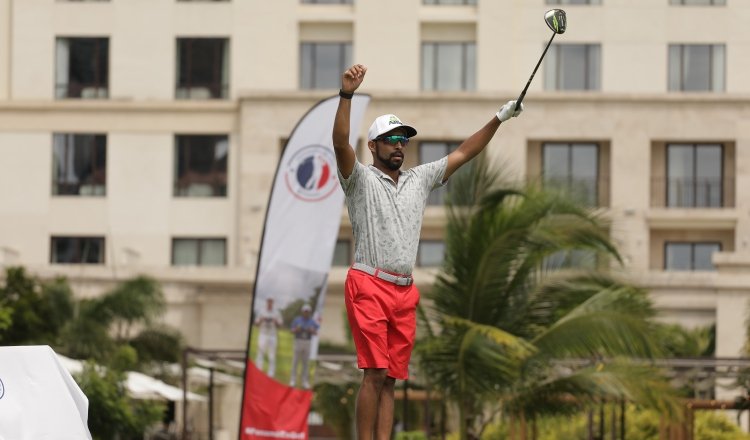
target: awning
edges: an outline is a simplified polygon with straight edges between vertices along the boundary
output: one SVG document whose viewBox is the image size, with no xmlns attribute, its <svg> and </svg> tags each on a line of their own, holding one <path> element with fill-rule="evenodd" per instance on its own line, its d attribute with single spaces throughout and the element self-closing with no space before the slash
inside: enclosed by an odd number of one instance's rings
<svg viewBox="0 0 750 440">
<path fill-rule="evenodd" d="M 183 401 L 183 392 L 182 388 L 176 387 L 157 379 L 139 372 L 130 371 L 126 373 L 126 380 L 125 385 L 129 396 L 136 399 L 151 400 Z M 60 363 L 73 375 L 83 372 L 84 362 L 82 361 L 73 359 L 57 354 Z M 192 401 L 205 402 L 208 398 L 195 393 L 187 392 L 187 400 Z"/>
</svg>

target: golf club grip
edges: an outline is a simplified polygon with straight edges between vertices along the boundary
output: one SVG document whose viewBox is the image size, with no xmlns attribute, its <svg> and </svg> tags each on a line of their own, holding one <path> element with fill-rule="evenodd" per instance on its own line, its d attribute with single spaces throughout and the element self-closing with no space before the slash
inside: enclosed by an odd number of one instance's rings
<svg viewBox="0 0 750 440">
<path fill-rule="evenodd" d="M 527 90 L 530 83 L 530 79 L 526 86 L 516 101 L 516 106 L 515 104 L 514 112 L 518 110 L 519 109 L 524 98 Z"/>
<path fill-rule="evenodd" d="M 556 35 L 557 34 L 553 32 L 552 36 L 548 42 L 532 73 L 524 88 L 516 102 L 516 105 L 514 109 L 514 112 L 518 110 L 533 79 L 539 67 L 551 44 L 553 40 Z"/>
</svg>

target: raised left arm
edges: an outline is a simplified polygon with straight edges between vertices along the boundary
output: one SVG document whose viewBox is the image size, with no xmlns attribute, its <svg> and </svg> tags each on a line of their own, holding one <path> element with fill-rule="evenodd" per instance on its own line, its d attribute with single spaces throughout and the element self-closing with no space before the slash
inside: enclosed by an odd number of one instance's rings
<svg viewBox="0 0 750 440">
<path fill-rule="evenodd" d="M 447 156 L 448 160 L 447 167 L 443 179 L 445 181 L 460 167 L 479 154 L 484 149 L 495 134 L 502 122 L 506 121 L 512 117 L 518 116 L 523 110 L 523 103 L 517 112 L 515 109 L 515 101 L 508 101 L 487 124 L 460 144 L 458 148 L 452 152 Z"/>
</svg>

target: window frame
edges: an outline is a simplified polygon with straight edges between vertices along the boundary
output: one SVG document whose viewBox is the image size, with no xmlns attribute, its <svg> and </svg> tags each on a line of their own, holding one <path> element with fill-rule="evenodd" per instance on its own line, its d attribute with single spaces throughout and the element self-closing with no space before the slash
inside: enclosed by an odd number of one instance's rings
<svg viewBox="0 0 750 440">
<path fill-rule="evenodd" d="M 447 248 L 446 244 L 444 239 L 420 239 L 418 243 L 418 247 L 415 267 L 428 268 L 440 268 L 444 265 Z M 423 264 L 422 259 L 423 252 L 422 245 L 427 243 L 438 244 L 442 244 L 443 254 L 439 264 L 435 265 L 427 265 Z"/>
<path fill-rule="evenodd" d="M 421 41 L 420 61 L 421 67 L 419 72 L 420 76 L 420 90 L 434 92 L 448 91 L 459 92 L 472 92 L 476 91 L 477 59 L 477 41 L 433 41 Z M 439 79 L 438 75 L 439 71 L 438 50 L 439 46 L 446 46 L 448 45 L 459 45 L 461 48 L 461 74 L 460 87 L 457 89 L 444 89 L 438 87 Z M 431 46 L 433 63 L 431 67 L 432 72 L 431 76 L 432 80 L 432 87 L 427 88 L 425 78 L 425 69 L 429 66 L 425 66 L 424 59 L 427 46 Z M 474 54 L 474 65 L 473 69 L 474 77 L 471 82 L 473 83 L 473 87 L 469 88 L 468 61 L 468 48 L 473 46 Z"/>
<path fill-rule="evenodd" d="M 54 63 L 55 69 L 54 80 L 54 96 L 55 100 L 72 99 L 93 100 L 110 98 L 110 81 L 111 65 L 110 36 L 73 36 L 57 35 L 55 38 L 55 48 Z M 71 61 L 71 43 L 76 42 L 80 43 L 84 41 L 90 41 L 95 43 L 94 56 L 95 63 L 94 70 L 95 81 L 92 83 L 73 83 L 70 79 L 73 67 Z M 67 70 L 66 74 L 67 78 L 67 83 L 60 83 L 58 76 L 59 62 L 59 43 L 62 41 L 67 41 L 67 59 L 66 64 Z M 100 90 L 104 91 L 104 96 L 83 97 L 83 91 L 89 88 L 93 88 L 98 95 Z M 106 59 L 101 61 L 102 41 L 106 46 Z M 105 77 L 103 83 L 100 77 L 100 74 Z M 77 90 L 77 93 L 71 93 L 72 90 Z M 99 72 L 103 68 L 103 72 Z"/>
<path fill-rule="evenodd" d="M 665 144 L 665 184 L 665 208 L 685 208 L 710 209 L 725 208 L 725 190 L 724 186 L 726 153 L 725 145 L 722 143 L 688 143 L 690 142 L 682 143 L 673 142 Z M 720 151 L 719 180 L 718 185 L 720 193 L 718 206 L 698 206 L 697 201 L 697 167 L 698 163 L 697 156 L 697 151 L 700 146 L 709 147 L 718 147 Z M 692 162 L 693 166 L 691 179 L 693 180 L 693 200 L 691 205 L 670 205 L 670 198 L 671 180 L 670 173 L 670 147 L 675 147 L 678 146 L 688 146 L 692 147 Z"/>
<path fill-rule="evenodd" d="M 353 244 L 351 238 L 337 238 L 334 247 L 334 253 L 333 251 L 331 266 L 334 267 L 349 267 L 353 263 L 353 259 L 354 253 L 352 247 Z M 336 248 L 341 244 L 346 246 L 346 254 L 347 264 L 341 265 L 336 264 Z"/>
<path fill-rule="evenodd" d="M 298 86 L 300 90 L 327 90 L 339 87 L 338 85 L 331 87 L 318 86 L 317 82 L 317 48 L 321 46 L 338 46 L 339 56 L 339 71 L 343 72 L 351 65 L 354 46 L 352 41 L 300 41 L 299 46 L 299 79 Z M 305 72 L 306 65 L 304 60 L 305 52 L 305 46 L 310 46 L 312 52 L 309 69 L 310 69 L 308 81 L 309 85 L 305 85 L 308 72 Z"/>
<path fill-rule="evenodd" d="M 107 193 L 108 141 L 108 137 L 106 133 L 82 133 L 78 132 L 74 133 L 55 132 L 52 136 L 52 160 L 51 193 L 52 197 L 106 197 Z M 63 146 L 67 149 L 72 148 L 76 151 L 75 136 L 84 136 L 92 138 L 92 168 L 91 175 L 94 176 L 99 169 L 96 167 L 97 151 L 99 146 L 97 141 L 101 140 L 103 143 L 103 150 L 104 162 L 102 171 L 103 175 L 102 181 L 99 185 L 98 179 L 92 177 L 91 181 L 82 181 L 77 183 L 77 193 L 70 193 L 60 192 L 59 188 L 61 184 L 59 181 L 59 176 L 55 177 L 57 173 L 56 170 L 58 163 L 56 156 L 56 138 L 63 137 Z M 81 194 L 81 187 L 86 185 L 97 186 L 101 186 L 103 189 L 101 194 Z"/>
<path fill-rule="evenodd" d="M 667 91 L 671 93 L 725 93 L 727 85 L 726 83 L 727 71 L 727 45 L 723 43 L 669 43 L 667 47 Z M 690 47 L 709 47 L 709 62 L 707 63 L 708 73 L 708 89 L 687 90 L 686 85 L 685 50 Z M 721 67 L 721 87 L 718 89 L 714 89 L 714 81 L 717 76 L 717 72 L 714 72 L 714 64 L 715 51 L 717 47 L 723 47 L 723 63 Z M 671 52 L 673 48 L 679 48 L 679 63 L 677 77 L 678 75 L 678 84 L 674 85 L 672 83 L 673 69 Z"/>
<path fill-rule="evenodd" d="M 173 236 L 171 239 L 171 246 L 170 267 L 228 267 L 228 255 L 229 251 L 228 246 L 228 241 L 226 237 L 214 236 L 188 237 L 189 236 Z M 195 243 L 196 249 L 196 262 L 193 264 L 175 264 L 175 245 L 177 241 L 191 241 Z M 203 243 L 210 241 L 219 241 L 223 243 L 224 247 L 224 251 L 222 257 L 222 264 L 213 265 L 207 264 L 202 264 Z"/>
<path fill-rule="evenodd" d="M 229 99 L 231 67 L 230 60 L 231 51 L 230 38 L 225 36 L 213 37 L 177 36 L 175 39 L 175 80 L 174 95 L 176 100 L 224 100 Z M 192 60 L 195 56 L 193 47 L 185 48 L 188 55 L 187 60 L 183 60 L 181 55 L 182 51 L 182 44 L 187 44 L 191 47 L 196 41 L 211 42 L 221 42 L 218 69 L 218 73 L 216 65 L 213 67 L 214 73 L 218 78 L 218 82 L 214 81 L 207 83 L 194 82 L 192 79 L 194 73 L 191 69 L 192 64 Z M 203 88 L 208 90 L 210 95 L 204 98 L 191 96 L 191 90 Z M 185 82 L 181 82 L 182 63 L 184 62 L 188 64 L 185 70 L 191 76 Z M 181 96 L 181 90 L 184 90 L 185 96 Z"/>
<path fill-rule="evenodd" d="M 49 260 L 52 265 L 58 264 L 62 265 L 73 264 L 102 265 L 106 265 L 106 241 L 104 236 L 96 235 L 50 235 L 50 255 Z M 55 257 L 57 254 L 55 246 L 56 240 L 60 240 L 63 239 L 74 240 L 78 242 L 78 248 L 76 252 L 81 258 L 85 253 L 83 249 L 82 250 L 84 240 L 99 240 L 100 250 L 99 261 L 94 262 L 76 261 L 67 262 L 61 261 L 55 261 Z"/>
<path fill-rule="evenodd" d="M 425 159 L 424 149 L 430 144 L 434 145 L 441 144 L 444 154 L 440 158 L 444 157 L 457 149 L 463 141 L 426 140 L 418 141 L 417 148 L 417 153 L 419 164 L 429 163 Z M 429 193 L 426 206 L 440 206 L 444 205 L 450 179 L 443 185 L 434 189 Z M 458 169 L 456 173 L 460 172 L 463 168 L 469 168 L 471 164 L 466 164 Z M 455 173 L 450 177 L 455 177 Z"/>
<path fill-rule="evenodd" d="M 718 246 L 718 250 L 715 252 L 722 252 L 722 241 L 680 241 L 666 240 L 663 245 L 663 271 L 678 272 L 703 272 L 714 271 L 716 270 L 715 266 L 710 270 L 699 270 L 695 268 L 695 249 L 697 245 L 714 245 Z M 667 267 L 668 255 L 668 247 L 675 244 L 686 245 L 690 245 L 690 269 L 688 270 L 671 269 Z"/>
<path fill-rule="evenodd" d="M 570 196 L 575 196 L 572 190 L 574 187 L 573 183 L 576 179 L 572 172 L 573 156 L 572 152 L 574 147 L 579 146 L 595 147 L 595 176 L 593 182 L 593 203 L 589 206 L 594 207 L 600 207 L 600 202 L 601 198 L 600 189 L 601 174 L 602 146 L 600 142 L 582 141 L 578 142 L 552 141 L 541 142 L 540 167 L 540 172 L 541 182 L 543 187 L 547 186 L 547 175 L 545 167 L 546 162 L 545 157 L 547 153 L 547 147 L 552 145 L 561 146 L 565 146 L 567 150 L 566 154 L 567 158 L 565 182 L 566 186 L 565 191 Z"/>
<path fill-rule="evenodd" d="M 173 189 L 172 196 L 179 199 L 188 198 L 203 198 L 208 199 L 223 198 L 225 199 L 229 197 L 231 148 L 231 139 L 229 134 L 194 134 L 178 133 L 174 135 L 173 164 L 174 170 L 172 182 Z M 189 165 L 189 154 L 187 159 L 181 159 L 181 148 L 190 151 L 190 139 L 199 137 L 213 138 L 213 160 L 210 175 L 218 173 L 219 175 L 222 170 L 216 165 L 221 161 L 216 158 L 216 149 L 217 145 L 221 140 L 225 140 L 227 144 L 226 161 L 224 172 L 224 181 L 218 183 L 214 182 L 210 184 L 212 192 L 210 195 L 197 195 L 188 193 L 190 185 L 194 183 L 190 181 L 180 184 L 180 163 L 184 162 Z M 181 139 L 187 141 L 187 144 L 180 144 Z"/>
<path fill-rule="evenodd" d="M 543 269 L 547 271 L 570 270 L 577 270 L 581 269 L 588 270 L 592 270 L 601 267 L 601 260 L 604 258 L 595 249 L 589 248 L 573 248 L 558 251 L 548 255 L 543 259 L 542 264 Z"/>
<path fill-rule="evenodd" d="M 550 51 L 554 52 L 551 57 L 545 58 L 545 70 L 549 69 L 554 62 L 553 72 L 545 72 L 544 85 L 544 89 L 548 91 L 561 92 L 598 92 L 602 90 L 601 78 L 602 76 L 602 47 L 601 43 L 585 43 L 555 43 L 550 46 Z M 566 48 L 572 49 L 577 47 L 583 47 L 585 50 L 585 59 L 583 88 L 563 88 L 561 84 L 562 70 L 562 63 L 567 57 L 559 53 Z M 592 59 L 593 57 L 592 52 L 595 48 L 598 53 L 597 77 L 595 79 L 591 73 L 594 66 Z M 548 84 L 552 75 L 552 85 Z"/>
</svg>

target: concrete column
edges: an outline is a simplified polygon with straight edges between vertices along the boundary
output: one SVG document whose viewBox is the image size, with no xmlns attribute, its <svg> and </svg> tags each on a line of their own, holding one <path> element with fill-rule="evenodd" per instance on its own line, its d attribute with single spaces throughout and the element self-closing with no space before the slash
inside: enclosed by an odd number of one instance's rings
<svg viewBox="0 0 750 440">
<path fill-rule="evenodd" d="M 750 303 L 750 254 L 740 253 L 720 253 L 715 255 L 713 260 L 719 274 L 716 308 L 716 357 L 734 357 L 745 356 L 743 348 L 747 340 L 746 324 Z M 737 395 L 736 391 L 728 390 L 721 386 L 716 387 L 716 398 L 720 400 L 731 400 Z M 731 385 L 732 380 L 717 381 L 717 385 Z M 724 280 L 731 280 L 731 283 L 725 283 Z"/>
</svg>

